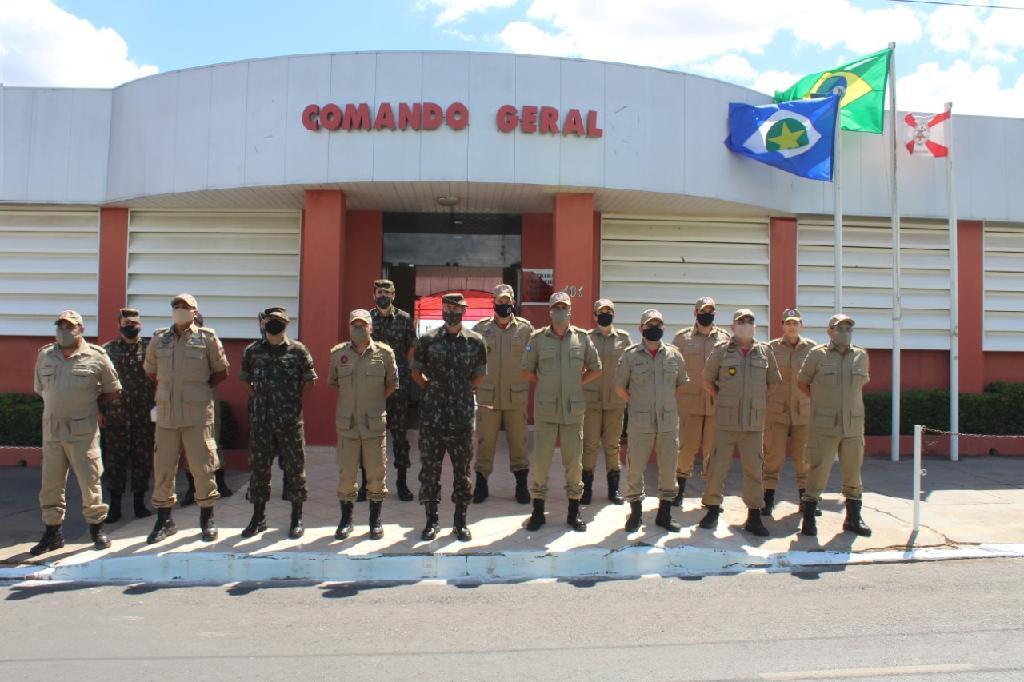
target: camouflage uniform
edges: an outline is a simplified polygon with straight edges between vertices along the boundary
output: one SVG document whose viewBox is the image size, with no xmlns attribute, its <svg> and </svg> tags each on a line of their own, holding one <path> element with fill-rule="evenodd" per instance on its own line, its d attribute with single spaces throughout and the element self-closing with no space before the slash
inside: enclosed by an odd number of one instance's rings
<svg viewBox="0 0 1024 682">
<path fill-rule="evenodd" d="M 152 471 L 154 443 L 154 425 L 149 414 L 154 404 L 155 386 L 146 374 L 143 365 L 149 339 L 140 337 L 134 344 L 119 338 L 106 343 L 103 347 L 114 366 L 122 386 L 122 392 L 119 399 L 100 406 L 105 423 L 101 436 L 104 470 L 107 488 L 114 497 L 125 493 L 129 466 L 133 493 L 140 494 L 147 492 Z"/>
<path fill-rule="evenodd" d="M 302 401 L 303 385 L 317 378 L 311 354 L 303 344 L 286 336 L 281 344 L 276 346 L 263 339 L 253 342 L 244 350 L 239 377 L 242 381 L 251 384 L 254 390 L 250 403 L 250 465 L 251 473 L 247 499 L 254 504 L 268 502 L 271 489 L 271 470 L 275 457 L 280 456 L 285 475 L 286 487 L 283 498 L 292 502 L 301 502 L 307 499 Z"/>
<path fill-rule="evenodd" d="M 454 478 L 452 503 L 468 505 L 472 498 L 472 484 L 470 473 L 473 452 L 472 437 L 475 415 L 475 401 L 471 383 L 477 377 L 485 375 L 487 360 L 485 342 L 479 334 L 464 327 L 456 334 L 450 334 L 443 326 L 423 337 L 419 338 L 412 367 L 426 376 L 429 382 L 423 394 L 421 412 L 419 445 L 421 462 L 419 499 L 422 504 L 440 502 L 440 481 L 443 458 L 447 450 L 452 462 Z"/>
<path fill-rule="evenodd" d="M 398 369 L 399 381 L 398 389 L 387 399 L 387 427 L 392 441 L 395 467 L 406 469 L 410 466 L 410 446 L 407 435 L 408 407 L 410 388 L 410 367 L 408 361 L 408 349 L 415 347 L 417 336 L 412 316 L 392 305 L 389 314 L 385 315 L 375 306 L 370 312 L 372 323 L 372 340 L 387 344 L 394 352 Z"/>
</svg>

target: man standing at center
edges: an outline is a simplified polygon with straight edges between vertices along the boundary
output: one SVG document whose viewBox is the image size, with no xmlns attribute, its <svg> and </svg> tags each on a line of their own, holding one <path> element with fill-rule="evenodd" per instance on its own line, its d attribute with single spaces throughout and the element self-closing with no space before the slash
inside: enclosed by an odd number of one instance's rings
<svg viewBox="0 0 1024 682">
<path fill-rule="evenodd" d="M 533 510 L 525 528 L 536 532 L 545 522 L 545 503 L 549 471 L 557 439 L 559 441 L 569 503 L 566 523 L 576 531 L 583 532 L 587 528 L 580 516 L 580 501 L 583 493 L 582 470 L 582 430 L 586 403 L 581 386 L 599 378 L 602 371 L 601 361 L 586 331 L 570 324 L 571 300 L 565 292 L 555 292 L 549 299 L 551 325 L 535 332 L 525 350 L 522 361 L 523 377 L 529 381 L 537 383 L 534 412 L 535 428 L 532 474 L 530 489 L 533 500 Z"/>
</svg>

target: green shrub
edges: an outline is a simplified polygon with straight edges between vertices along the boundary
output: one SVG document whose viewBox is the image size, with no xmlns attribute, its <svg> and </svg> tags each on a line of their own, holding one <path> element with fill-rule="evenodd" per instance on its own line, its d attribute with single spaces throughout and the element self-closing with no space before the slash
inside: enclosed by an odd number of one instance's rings
<svg viewBox="0 0 1024 682">
<path fill-rule="evenodd" d="M 1024 384 L 1013 384 L 1000 382 L 991 384 L 982 394 L 960 393 L 960 417 L 959 432 L 964 433 L 1003 435 L 1024 434 Z M 900 434 L 912 435 L 914 424 L 920 424 L 942 430 L 949 430 L 950 423 L 949 404 L 950 395 L 948 390 L 908 390 L 901 394 L 900 423 Z M 891 434 L 891 392 L 865 394 L 866 434 L 886 436 Z"/>
<path fill-rule="evenodd" d="M 0 445 L 15 446 L 42 446 L 42 424 L 43 402 L 41 398 L 33 394 L 9 393 L 0 393 Z"/>
</svg>

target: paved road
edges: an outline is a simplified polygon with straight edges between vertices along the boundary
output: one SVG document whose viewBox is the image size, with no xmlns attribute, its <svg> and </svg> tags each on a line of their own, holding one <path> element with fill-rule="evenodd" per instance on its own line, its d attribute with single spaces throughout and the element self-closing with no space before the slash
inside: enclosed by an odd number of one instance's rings
<svg viewBox="0 0 1024 682">
<path fill-rule="evenodd" d="M 808 574 L 748 574 L 685 580 L 653 578 L 621 581 L 466 585 L 430 584 L 372 586 L 254 583 L 223 587 L 187 586 L 95 586 L 75 584 L 7 585 L 0 587 L 0 679 L 145 679 L 166 675 L 248 679 L 333 678 L 673 680 L 692 679 L 1021 679 L 1024 675 L 1024 560 L 993 560 L 874 566 Z"/>
</svg>

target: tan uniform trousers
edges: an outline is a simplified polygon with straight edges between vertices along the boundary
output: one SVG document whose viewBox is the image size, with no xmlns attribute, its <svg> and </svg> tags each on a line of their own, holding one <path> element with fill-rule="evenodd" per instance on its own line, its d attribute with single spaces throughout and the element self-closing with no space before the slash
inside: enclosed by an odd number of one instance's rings
<svg viewBox="0 0 1024 682">
<path fill-rule="evenodd" d="M 707 479 L 709 470 L 710 454 L 714 444 L 716 420 L 714 414 L 704 415 L 699 415 L 680 412 L 679 416 L 680 420 L 678 460 L 676 466 L 676 472 L 677 476 L 689 479 L 693 474 L 693 467 L 696 453 L 699 448 L 702 452 L 702 478 Z"/>
<path fill-rule="evenodd" d="M 213 423 L 172 428 L 157 426 L 155 438 L 153 507 L 159 508 L 173 508 L 177 502 L 175 483 L 180 453 L 184 451 L 189 472 L 193 475 L 196 491 L 196 502 L 201 507 L 212 507 L 220 495 L 215 482 L 214 473 L 219 466 L 219 459 L 213 433 Z"/>
<path fill-rule="evenodd" d="M 805 457 L 805 453 L 809 432 L 809 427 L 805 425 L 791 425 L 768 421 L 765 425 L 764 437 L 765 453 L 765 461 L 763 469 L 763 477 L 764 489 L 773 490 L 777 488 L 786 455 L 787 437 L 791 440 L 791 457 L 796 476 L 797 489 L 806 489 L 809 466 Z"/>
<path fill-rule="evenodd" d="M 627 485 L 625 496 L 626 502 L 643 501 L 645 494 L 644 474 L 652 448 L 656 455 L 658 478 L 658 496 L 660 500 L 672 500 L 678 492 L 678 486 L 675 469 L 679 445 L 677 432 L 675 430 L 655 433 L 629 433 Z"/>
<path fill-rule="evenodd" d="M 861 500 L 863 491 L 861 472 L 864 455 L 864 436 L 853 436 L 847 437 L 817 434 L 812 432 L 807 446 L 806 455 L 810 466 L 805 493 L 802 499 L 819 502 L 822 492 L 826 489 L 834 458 L 838 450 L 842 485 L 842 494 L 848 499 Z"/>
<path fill-rule="evenodd" d="M 81 492 L 83 503 L 83 515 L 89 524 L 101 523 L 106 517 L 109 507 L 102 502 L 101 477 L 103 470 L 99 441 L 100 437 L 98 430 L 94 438 L 70 441 L 45 441 L 42 450 L 41 488 L 38 497 L 41 509 L 43 524 L 48 525 L 59 525 L 63 523 L 66 511 L 66 500 L 65 493 L 69 468 L 73 471 Z"/>
<path fill-rule="evenodd" d="M 336 458 L 339 469 L 339 485 L 337 491 L 337 496 L 341 502 L 356 502 L 359 486 L 357 478 L 361 466 L 365 469 L 366 477 L 367 498 L 373 502 L 383 501 L 387 495 L 386 480 L 386 448 L 385 433 L 380 435 L 367 438 L 356 438 L 338 437 L 336 448 Z"/>
<path fill-rule="evenodd" d="M 529 469 L 529 461 L 527 440 L 528 436 L 528 424 L 526 406 L 504 410 L 500 410 L 480 407 L 477 412 L 477 434 L 478 446 L 476 456 L 475 471 L 488 478 L 493 471 L 495 454 L 499 430 L 503 422 L 510 455 L 510 471 L 515 472 Z"/>
<path fill-rule="evenodd" d="M 556 440 L 560 442 L 561 454 L 566 483 L 565 490 L 569 500 L 579 500 L 583 494 L 582 471 L 582 423 L 562 424 L 537 420 L 535 423 L 533 460 L 531 471 L 530 492 L 533 499 L 545 499 L 548 489 L 548 477 L 553 458 Z"/>
<path fill-rule="evenodd" d="M 748 509 L 760 509 L 764 506 L 763 495 L 762 470 L 764 462 L 762 446 L 763 431 L 739 431 L 717 430 L 710 460 L 707 483 L 701 503 L 706 506 L 719 506 L 723 503 L 725 481 L 732 465 L 734 448 L 739 449 L 743 475 L 742 498 Z"/>
<path fill-rule="evenodd" d="M 616 408 L 603 409 L 599 406 L 586 409 L 583 425 L 583 442 L 582 467 L 583 471 L 594 472 L 596 465 L 598 448 L 603 446 L 605 458 L 605 472 L 620 470 L 619 447 L 623 425 L 626 406 Z"/>
</svg>

